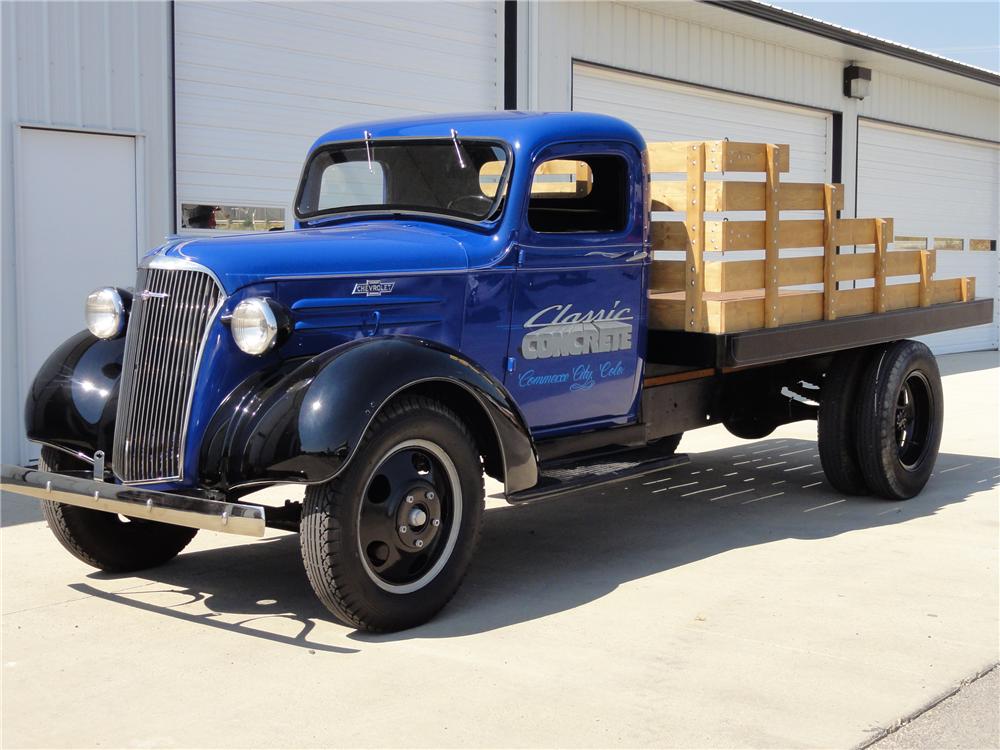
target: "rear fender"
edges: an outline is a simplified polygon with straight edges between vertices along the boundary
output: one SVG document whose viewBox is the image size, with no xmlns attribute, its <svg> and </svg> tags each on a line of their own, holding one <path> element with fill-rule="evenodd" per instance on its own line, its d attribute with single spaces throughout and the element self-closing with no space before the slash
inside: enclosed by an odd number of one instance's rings
<svg viewBox="0 0 1000 750">
<path fill-rule="evenodd" d="M 422 392 L 429 386 L 447 389 L 460 388 L 487 417 L 502 458 L 502 478 L 509 493 L 530 487 L 537 482 L 536 458 L 528 427 L 512 398 L 494 377 L 456 351 L 435 342 L 407 336 L 390 336 L 355 340 L 306 361 L 284 363 L 281 369 L 249 378 L 226 399 L 211 422 L 202 445 L 201 483 L 226 490 L 238 490 L 259 485 L 287 482 L 313 484 L 330 480 L 346 467 L 377 412 L 394 397 L 411 389 Z"/>
</svg>

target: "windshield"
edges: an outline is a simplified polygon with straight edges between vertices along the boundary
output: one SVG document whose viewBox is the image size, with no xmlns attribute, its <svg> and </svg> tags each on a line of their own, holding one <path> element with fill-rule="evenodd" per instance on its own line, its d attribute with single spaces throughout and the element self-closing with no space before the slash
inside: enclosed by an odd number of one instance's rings
<svg viewBox="0 0 1000 750">
<path fill-rule="evenodd" d="M 485 220 L 498 215 L 506 190 L 508 151 L 497 142 L 451 138 L 436 139 L 395 141 L 372 140 L 336 145 L 319 151 L 312 156 L 305 170 L 297 205 L 297 215 L 303 219 L 340 213 L 378 211 L 431 213 L 475 221 Z"/>
</svg>

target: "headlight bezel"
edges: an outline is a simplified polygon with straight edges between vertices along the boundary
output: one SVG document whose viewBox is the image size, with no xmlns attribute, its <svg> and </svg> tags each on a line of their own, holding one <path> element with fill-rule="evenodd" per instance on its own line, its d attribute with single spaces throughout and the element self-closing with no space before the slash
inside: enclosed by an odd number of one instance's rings
<svg viewBox="0 0 1000 750">
<path fill-rule="evenodd" d="M 236 347 L 244 353 L 253 356 L 262 356 L 271 351 L 283 342 L 289 330 L 289 316 L 281 304 L 268 297 L 253 296 L 242 300 L 232 309 L 231 315 L 227 316 L 231 334 Z M 257 340 L 250 338 L 254 333 L 254 327 L 258 336 Z"/>
<path fill-rule="evenodd" d="M 132 297 L 129 292 L 120 288 L 108 286 L 96 289 L 87 295 L 84 307 L 85 324 L 92 335 L 103 340 L 112 340 L 120 337 L 124 334 L 127 327 L 127 320 L 130 310 Z M 108 324 L 102 326 L 97 322 L 96 315 L 110 315 Z M 103 305 L 103 309 L 98 308 Z"/>
</svg>

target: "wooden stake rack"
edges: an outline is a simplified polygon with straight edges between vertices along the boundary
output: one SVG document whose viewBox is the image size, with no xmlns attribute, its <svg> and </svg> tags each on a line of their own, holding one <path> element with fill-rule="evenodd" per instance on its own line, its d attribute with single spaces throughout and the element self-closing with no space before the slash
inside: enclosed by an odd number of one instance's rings
<svg viewBox="0 0 1000 750">
<path fill-rule="evenodd" d="M 650 328 L 721 334 L 951 302 L 973 301 L 975 294 L 973 278 L 934 280 L 935 253 L 927 250 L 891 251 L 893 232 L 892 218 L 840 219 L 845 199 L 842 184 L 783 183 L 779 177 L 790 169 L 788 145 L 710 141 L 649 143 L 652 211 L 684 213 L 684 221 L 651 221 L 652 251 L 684 251 L 685 260 L 653 260 L 649 294 Z M 705 219 L 705 213 L 764 212 L 764 221 Z M 822 210 L 823 219 L 781 219 L 781 211 Z M 822 247 L 823 253 L 806 257 L 781 257 L 782 249 Z M 718 179 L 722 173 L 763 173 L 764 180 L 735 181 Z M 838 290 L 838 282 L 874 279 L 874 286 Z M 874 252 L 839 254 L 839 246 L 874 245 Z M 764 259 L 742 260 L 739 251 L 763 251 Z M 888 283 L 890 277 L 919 276 L 917 283 Z M 706 253 L 728 253 L 722 260 L 706 260 Z M 822 284 L 822 291 L 786 288 Z M 662 179 L 663 173 L 673 173 L 675 179 Z"/>
</svg>

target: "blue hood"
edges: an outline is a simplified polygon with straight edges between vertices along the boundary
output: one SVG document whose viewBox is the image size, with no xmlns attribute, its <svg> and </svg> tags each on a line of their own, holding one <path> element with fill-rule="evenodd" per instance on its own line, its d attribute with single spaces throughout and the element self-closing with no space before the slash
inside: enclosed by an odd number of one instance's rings
<svg viewBox="0 0 1000 750">
<path fill-rule="evenodd" d="M 418 221 L 382 220 L 343 224 L 324 228 L 193 239 L 176 239 L 156 250 L 153 255 L 186 259 L 207 267 L 217 275 L 227 294 L 231 294 L 243 286 L 276 278 L 328 276 L 390 275 L 394 273 L 466 270 L 471 266 L 483 265 L 498 257 L 504 249 L 497 236 L 444 224 Z"/>
</svg>

